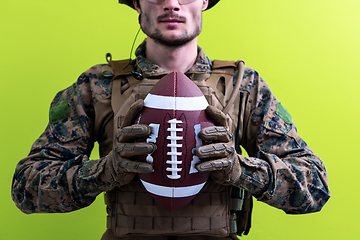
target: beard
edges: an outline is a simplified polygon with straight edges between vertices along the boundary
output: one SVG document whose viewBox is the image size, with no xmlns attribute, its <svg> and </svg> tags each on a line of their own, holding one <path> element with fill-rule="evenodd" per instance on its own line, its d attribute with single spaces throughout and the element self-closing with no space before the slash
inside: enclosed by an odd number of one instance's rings
<svg viewBox="0 0 360 240">
<path fill-rule="evenodd" d="M 197 25 L 192 33 L 189 33 L 186 29 L 180 36 L 174 37 L 168 37 L 164 36 L 158 28 L 154 28 L 151 19 L 147 14 L 143 15 L 142 14 L 139 16 L 139 20 L 142 31 L 149 37 L 153 39 L 156 42 L 162 45 L 169 47 L 177 47 L 182 46 L 193 40 L 195 38 L 200 34 L 202 27 L 201 28 L 202 24 L 201 18 L 200 20 L 198 25 Z M 157 20 L 159 22 L 163 19 L 171 17 L 180 20 L 178 21 L 186 22 L 186 18 L 179 16 L 171 14 L 165 14 L 158 17 Z M 176 29 L 176 27 L 171 27 L 171 26 L 167 28 L 169 29 L 168 30 Z M 143 17 L 144 16 L 144 19 L 142 19 Z"/>
</svg>

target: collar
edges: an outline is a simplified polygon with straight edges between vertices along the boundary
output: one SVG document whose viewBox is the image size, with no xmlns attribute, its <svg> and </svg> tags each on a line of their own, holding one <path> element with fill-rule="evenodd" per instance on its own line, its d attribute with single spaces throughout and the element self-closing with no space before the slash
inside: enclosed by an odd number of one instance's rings
<svg viewBox="0 0 360 240">
<path fill-rule="evenodd" d="M 159 76 L 168 74 L 170 72 L 161 68 L 158 64 L 153 63 L 146 59 L 146 40 L 144 40 L 135 51 L 136 59 L 135 65 L 137 70 L 142 73 L 144 77 L 149 78 L 153 76 Z M 211 71 L 212 62 L 206 55 L 202 48 L 198 45 L 198 53 L 197 58 L 194 64 L 185 74 L 185 75 L 189 76 L 201 74 L 210 75 Z"/>
</svg>

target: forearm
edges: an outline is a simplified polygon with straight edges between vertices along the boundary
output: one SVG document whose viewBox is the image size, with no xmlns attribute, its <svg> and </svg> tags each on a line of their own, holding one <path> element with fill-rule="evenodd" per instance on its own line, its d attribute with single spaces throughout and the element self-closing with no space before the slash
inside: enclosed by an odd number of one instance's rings
<svg viewBox="0 0 360 240">
<path fill-rule="evenodd" d="M 278 154 L 270 153 L 266 143 L 262 145 L 262 149 L 258 153 L 256 157 L 248 157 L 240 156 L 240 162 L 242 174 L 239 179 L 234 185 L 246 189 L 259 200 L 264 202 L 270 205 L 283 210 L 287 213 L 300 214 L 320 211 L 329 198 L 330 194 L 328 186 L 327 173 L 322 161 L 319 157 L 315 155 L 302 139 L 295 140 L 291 139 L 281 144 L 283 149 Z"/>
<path fill-rule="evenodd" d="M 45 212 L 45 213 L 60 212 L 70 212 L 87 206 L 93 202 L 98 194 L 102 192 L 110 189 L 110 185 L 104 176 L 103 171 L 105 163 L 105 159 L 95 160 L 87 160 L 87 156 L 80 156 L 64 161 L 60 160 L 40 159 L 35 157 L 41 157 L 44 153 L 40 152 L 37 154 L 31 155 L 19 163 L 16 169 L 13 181 L 12 190 L 12 197 L 15 203 L 20 210 L 26 213 Z"/>
</svg>

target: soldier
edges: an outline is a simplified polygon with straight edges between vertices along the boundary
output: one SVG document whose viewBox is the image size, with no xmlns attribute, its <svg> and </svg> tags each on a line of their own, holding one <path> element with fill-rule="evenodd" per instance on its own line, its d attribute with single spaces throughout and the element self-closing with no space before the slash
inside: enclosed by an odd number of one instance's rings
<svg viewBox="0 0 360 240">
<path fill-rule="evenodd" d="M 52 213 L 73 211 L 90 205 L 100 193 L 105 192 L 105 202 L 107 206 L 107 230 L 101 238 L 105 240 L 152 239 L 237 239 L 237 235 L 249 233 L 253 195 L 257 199 L 291 214 L 301 214 L 319 211 L 330 197 L 325 166 L 321 160 L 298 135 L 290 114 L 274 96 L 265 82 L 256 71 L 246 66 L 241 62 L 211 61 L 197 44 L 197 37 L 201 31 L 202 12 L 215 6 L 219 0 L 118 0 L 139 12 L 139 24 L 148 38 L 136 49 L 136 60 L 114 61 L 108 56 L 109 64 L 99 64 L 84 72 L 73 85 L 57 94 L 51 104 L 48 125 L 43 133 L 33 145 L 30 154 L 18 163 L 15 171 L 12 188 L 12 197 L 18 208 L 25 213 Z M 132 125 L 134 118 L 142 109 L 144 97 L 157 80 L 172 71 L 179 71 L 184 73 L 199 86 L 211 105 L 205 110 L 219 126 L 202 129 L 199 135 L 203 140 L 216 140 L 213 144 L 198 147 L 196 153 L 202 161 L 197 166 L 198 171 L 210 171 L 210 178 L 205 186 L 189 205 L 177 212 L 168 212 L 155 203 L 141 184 L 136 173 L 151 173 L 153 169 L 151 164 L 133 161 L 133 156 L 151 153 L 157 146 L 152 143 L 139 143 L 146 147 L 140 149 L 133 142 L 135 138 L 147 136 L 151 133 L 148 125 Z M 96 140 L 100 147 L 100 159 L 92 161 L 88 158 Z M 249 157 L 243 156 L 239 148 L 240 144 L 248 153 Z M 135 128 L 139 135 L 132 134 Z"/>
</svg>

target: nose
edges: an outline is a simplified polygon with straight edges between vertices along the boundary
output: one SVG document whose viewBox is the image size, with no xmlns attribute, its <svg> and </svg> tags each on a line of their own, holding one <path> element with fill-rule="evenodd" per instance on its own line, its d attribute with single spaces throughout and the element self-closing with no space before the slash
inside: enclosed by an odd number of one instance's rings
<svg viewBox="0 0 360 240">
<path fill-rule="evenodd" d="M 163 10 L 166 12 L 171 11 L 169 12 L 174 11 L 179 11 L 180 9 L 180 5 L 178 1 L 179 0 L 165 0 L 163 4 Z"/>
</svg>

